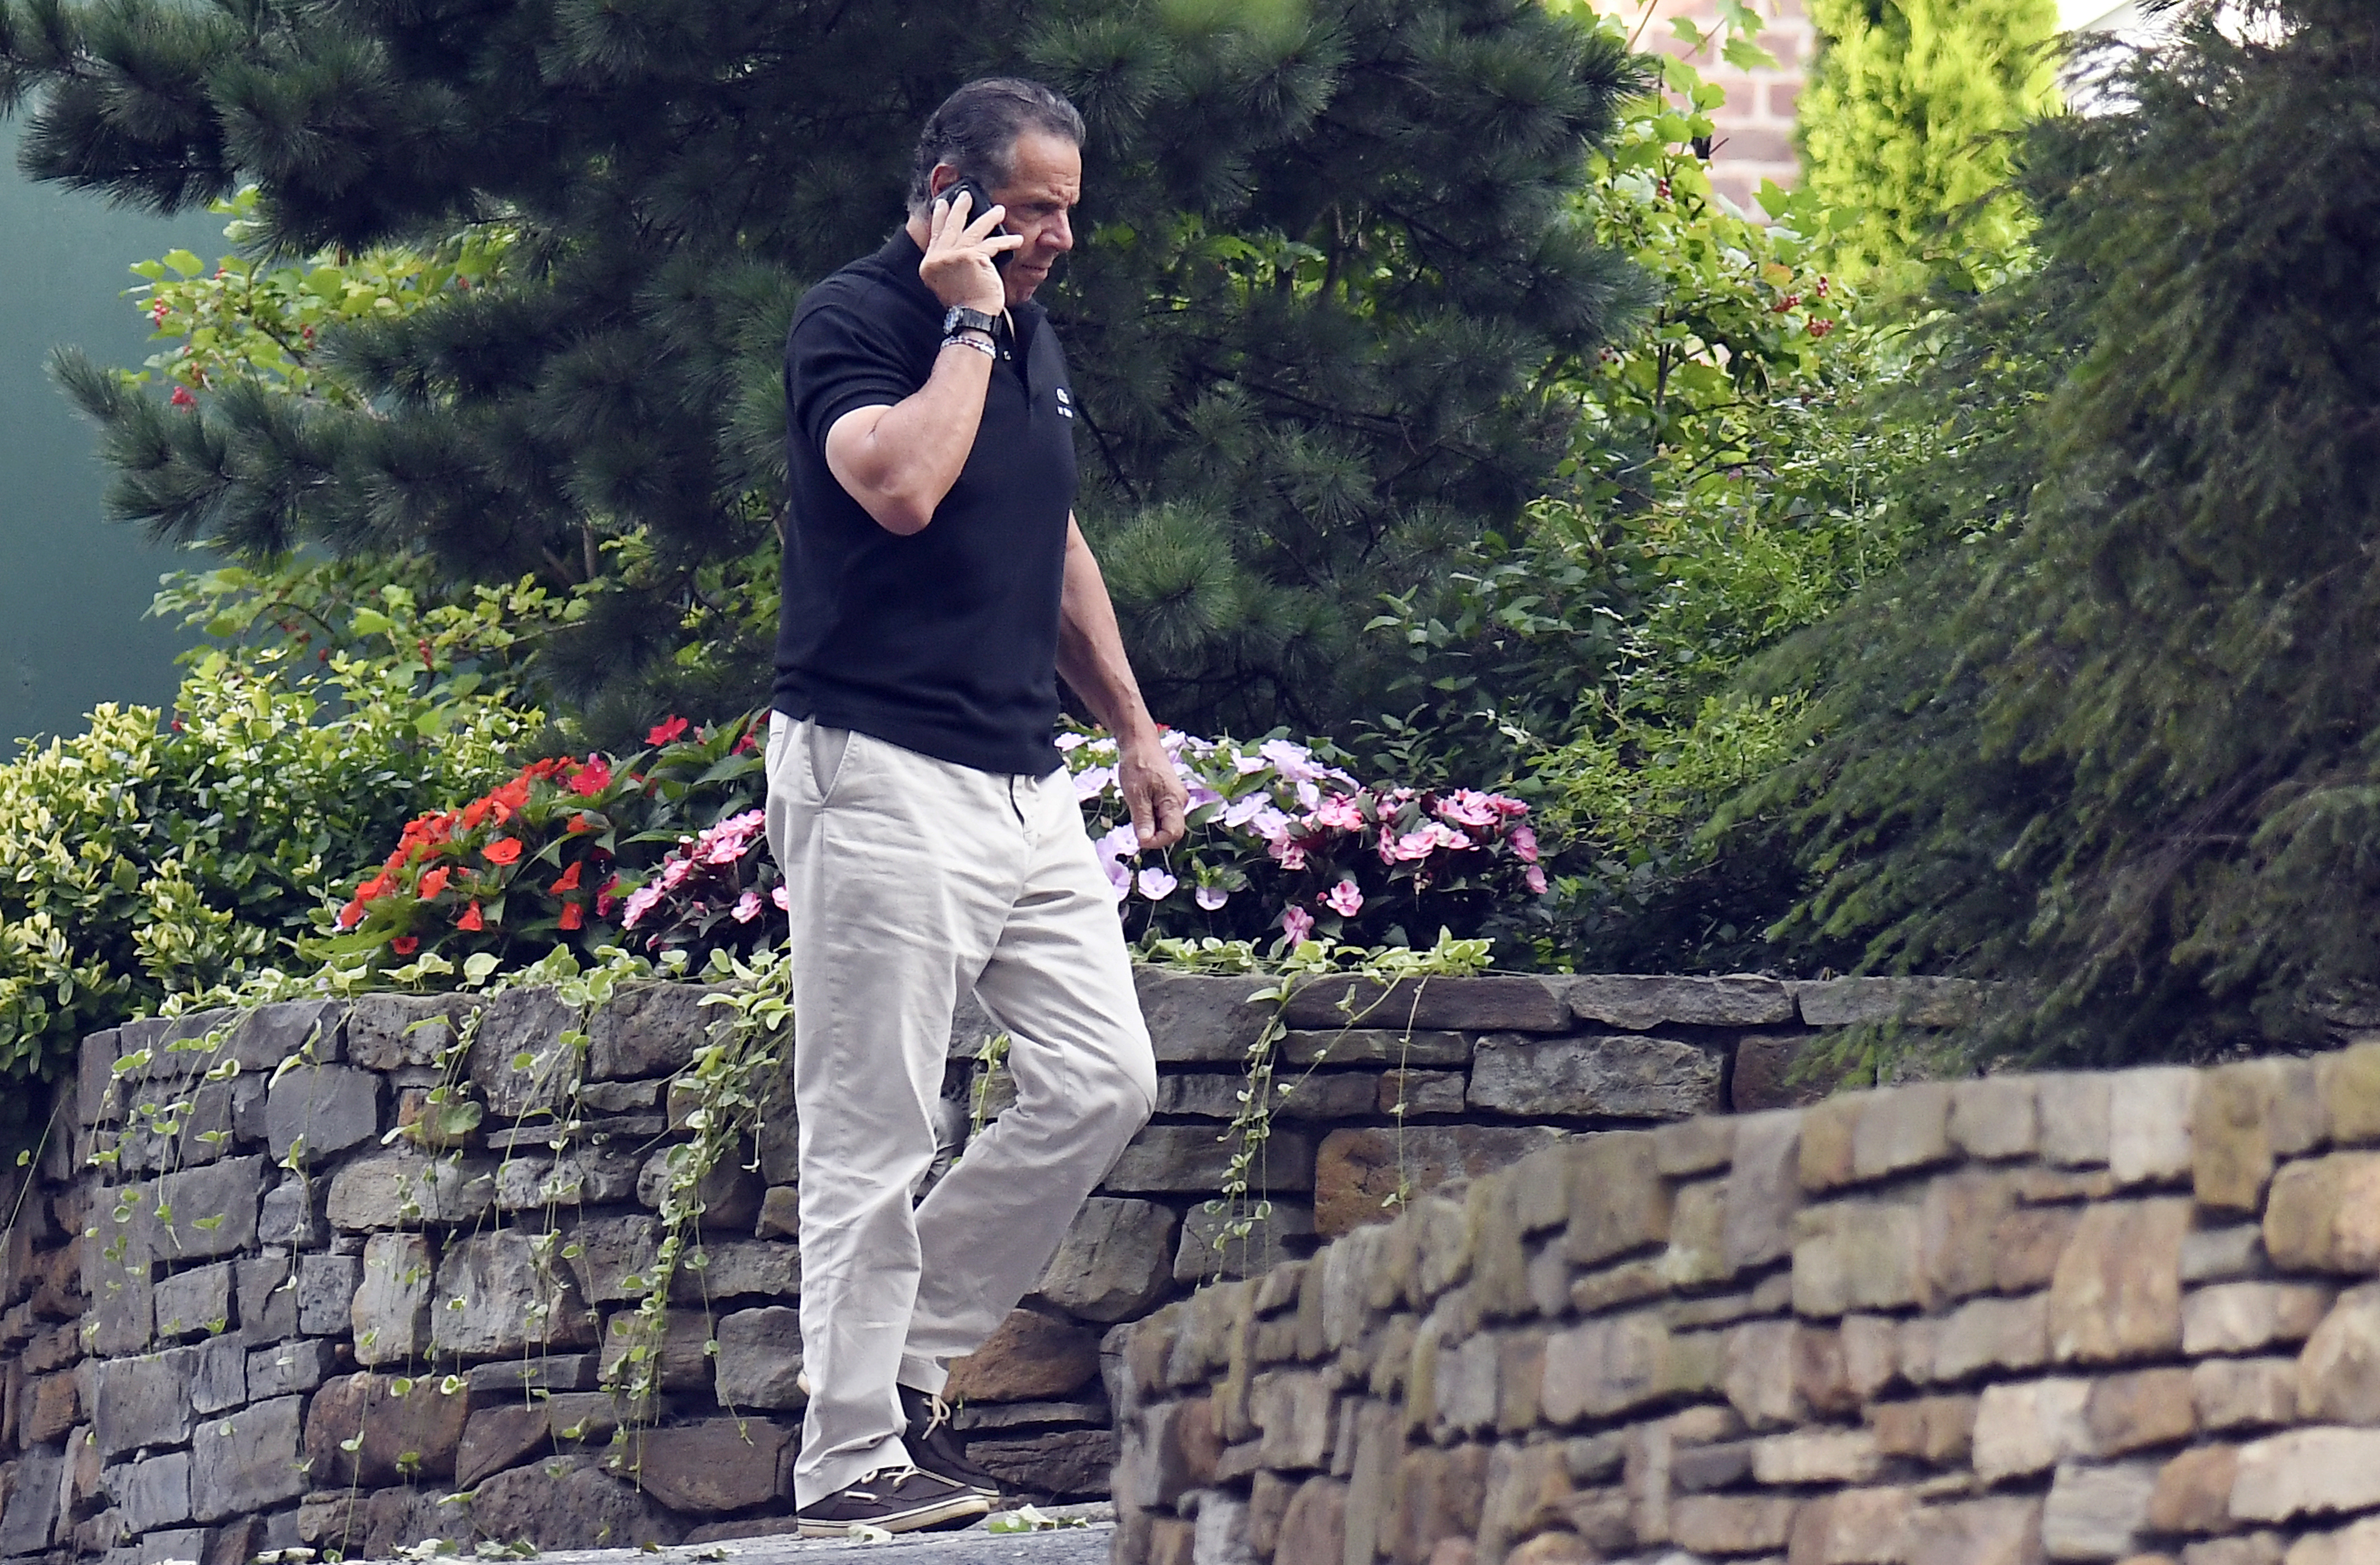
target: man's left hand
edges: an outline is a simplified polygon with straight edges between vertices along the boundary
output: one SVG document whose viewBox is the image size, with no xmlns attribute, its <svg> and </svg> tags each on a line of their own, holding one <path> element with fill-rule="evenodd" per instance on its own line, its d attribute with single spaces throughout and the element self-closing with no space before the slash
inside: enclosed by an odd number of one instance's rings
<svg viewBox="0 0 2380 1565">
<path fill-rule="evenodd" d="M 1153 734 L 1147 738 L 1120 746 L 1118 782 L 1143 851 L 1165 848 L 1183 839 L 1185 828 L 1186 791 L 1170 758 Z"/>
</svg>

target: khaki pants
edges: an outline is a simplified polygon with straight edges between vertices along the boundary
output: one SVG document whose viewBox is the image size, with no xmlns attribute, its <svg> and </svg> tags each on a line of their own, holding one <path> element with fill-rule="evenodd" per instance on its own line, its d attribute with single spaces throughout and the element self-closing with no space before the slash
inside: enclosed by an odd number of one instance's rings
<svg viewBox="0 0 2380 1565">
<path fill-rule="evenodd" d="M 983 772 L 780 714 L 772 719 L 767 748 L 767 833 L 788 888 L 793 946 L 803 1357 L 811 1392 L 795 1477 L 796 1505 L 815 1503 L 876 1468 L 906 1463 L 895 1382 L 939 1393 L 948 1360 L 974 1351 L 1036 1282 L 1084 1200 L 1153 1110 L 1155 1066 L 1112 898 L 1063 769 L 1042 780 Z M 1016 1098 L 917 1207 L 910 1194 L 936 1154 L 934 1125 L 954 1005 L 967 989 L 1009 1034 Z"/>
</svg>

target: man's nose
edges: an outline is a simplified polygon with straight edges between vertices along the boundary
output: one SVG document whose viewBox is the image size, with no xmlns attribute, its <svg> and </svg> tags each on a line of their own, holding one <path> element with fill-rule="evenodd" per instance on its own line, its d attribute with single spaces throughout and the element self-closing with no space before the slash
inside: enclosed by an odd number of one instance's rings
<svg viewBox="0 0 2380 1565">
<path fill-rule="evenodd" d="M 1050 249 L 1059 253 L 1070 252 L 1074 243 L 1069 218 L 1062 212 L 1055 217 L 1044 235 L 1044 241 Z"/>
</svg>

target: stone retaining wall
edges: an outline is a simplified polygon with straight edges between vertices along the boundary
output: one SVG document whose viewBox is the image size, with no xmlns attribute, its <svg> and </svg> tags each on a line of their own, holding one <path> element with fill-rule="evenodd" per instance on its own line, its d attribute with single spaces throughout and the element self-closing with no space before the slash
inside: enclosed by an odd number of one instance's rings
<svg viewBox="0 0 2380 1565">
<path fill-rule="evenodd" d="M 479 1015 L 465 1074 L 486 1115 L 458 1147 L 429 1155 L 393 1133 L 419 1121 L 472 1002 L 452 997 L 381 996 L 268 1006 L 202 1048 L 225 1015 L 135 1023 L 89 1038 L 38 1167 L 0 1176 L 12 1222 L 0 1280 L 0 1558 L 238 1565 L 259 1551 L 302 1545 L 373 1557 L 432 1535 L 564 1547 L 686 1540 L 783 1529 L 800 1405 L 792 1119 L 783 1114 L 705 1191 L 704 1269 L 680 1273 L 655 1403 L 624 1438 L 613 1383 L 660 1229 L 654 1212 L 687 1104 L 669 1089 L 717 1017 L 696 985 L 629 992 L 566 1039 L 577 1018 L 546 990 L 500 995 Z M 1630 978 L 1439 980 L 1342 1009 L 1340 992 L 1308 991 L 1292 1003 L 1266 1176 L 1275 1217 L 1251 1245 L 1219 1254 L 1203 1204 L 1223 1176 L 1246 1050 L 1265 1025 L 1249 979 L 1147 972 L 1142 988 L 1162 1063 L 1160 1112 L 1086 1207 L 1039 1292 L 953 1379 L 978 1458 L 1027 1491 L 1062 1498 L 1103 1494 L 1116 1447 L 1099 1370 L 1128 1324 L 1207 1280 L 1267 1266 L 1370 1221 L 1399 1185 L 1416 1195 L 1597 1131 L 1808 1095 L 1788 1072 L 1814 1038 L 1853 1021 L 1952 1019 L 1963 991 L 1915 982 Z M 986 1021 L 970 1015 L 954 1031 L 943 1122 L 956 1150 L 973 1101 L 998 1110 L 1000 1078 L 984 1079 Z M 188 1104 L 164 1133 L 140 1130 L 135 1105 Z"/>
<path fill-rule="evenodd" d="M 1209 1288 L 1132 1328 L 1110 1373 L 1122 1428 L 1120 1562 L 1371 1565 L 1755 1560 L 1807 1565 L 2025 1565 L 2044 1559 L 2194 1565 L 2348 1565 L 2380 1560 L 2380 1045 L 2327 1056 L 2188 1069 L 1915 1084 L 1733 1119 L 1707 1117 L 1553 1148 L 1261 1276 Z"/>
</svg>

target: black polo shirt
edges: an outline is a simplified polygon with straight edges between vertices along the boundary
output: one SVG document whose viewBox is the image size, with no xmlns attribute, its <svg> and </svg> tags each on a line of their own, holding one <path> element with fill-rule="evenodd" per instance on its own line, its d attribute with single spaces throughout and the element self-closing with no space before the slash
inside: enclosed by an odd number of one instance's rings
<svg viewBox="0 0 2380 1565">
<path fill-rule="evenodd" d="M 1059 710 L 1055 666 L 1067 525 L 1076 489 L 1072 396 L 1063 356 L 1041 309 L 1029 303 L 1012 310 L 1015 335 L 993 368 L 978 436 L 960 475 L 926 528 L 905 538 L 884 529 L 833 479 L 823 450 L 834 420 L 858 407 L 897 404 L 923 387 L 941 351 L 944 308 L 917 275 L 922 251 L 904 229 L 880 249 L 818 284 L 800 302 L 784 350 L 790 513 L 786 533 L 773 703 L 777 711 L 868 734 L 907 749 L 990 772 L 1042 776 L 1061 763 L 1050 736 Z"/>
</svg>

